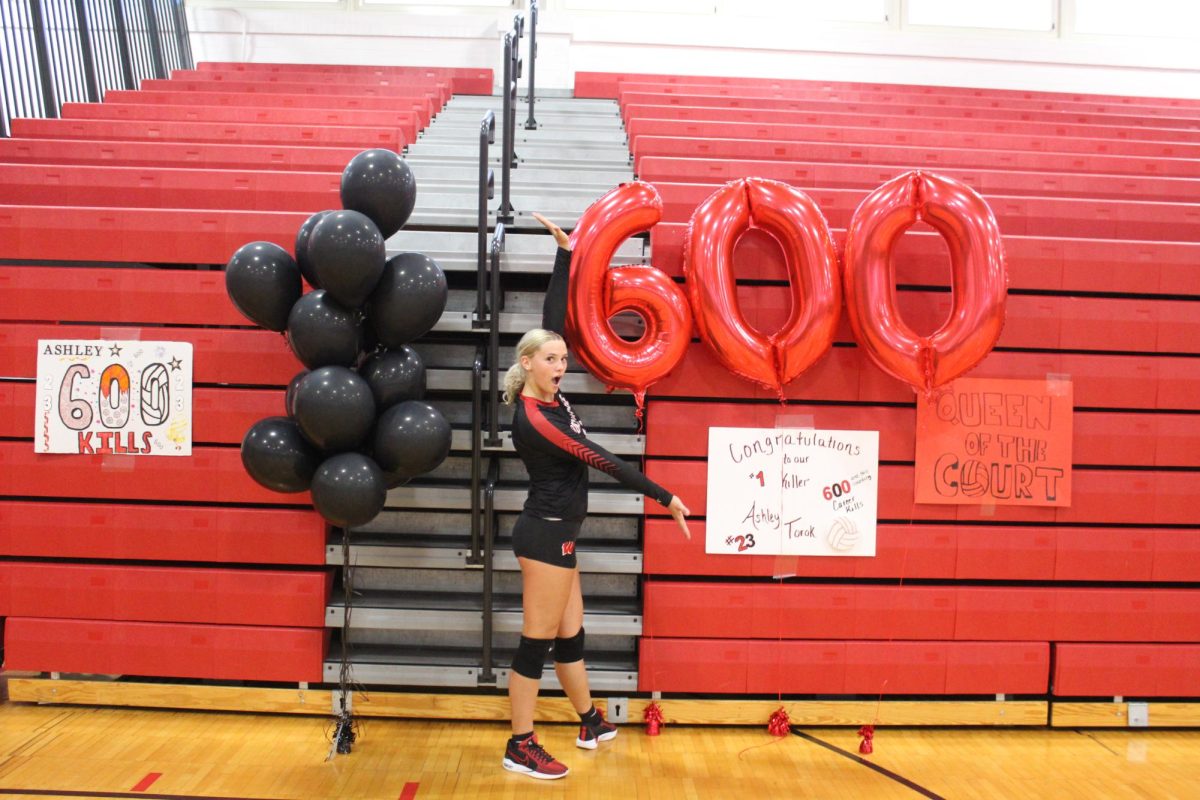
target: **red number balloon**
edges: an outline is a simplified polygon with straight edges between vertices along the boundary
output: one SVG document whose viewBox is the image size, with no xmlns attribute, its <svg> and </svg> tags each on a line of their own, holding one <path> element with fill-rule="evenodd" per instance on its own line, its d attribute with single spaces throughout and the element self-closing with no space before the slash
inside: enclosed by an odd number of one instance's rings
<svg viewBox="0 0 1200 800">
<path fill-rule="evenodd" d="M 865 198 L 856 210 L 846 231 L 844 276 L 847 310 L 857 341 L 883 370 L 926 393 L 971 369 L 994 347 L 1003 327 L 1008 279 L 999 228 L 987 202 L 968 186 L 946 177 L 914 170 L 885 183 Z M 952 276 L 952 309 L 946 322 L 930 336 L 919 336 L 901 319 L 897 309 L 892 252 L 900 236 L 918 220 L 924 220 L 941 234 L 949 247 Z"/>
<path fill-rule="evenodd" d="M 691 339 L 692 316 L 684 293 L 665 273 L 649 265 L 609 267 L 617 248 L 632 235 L 649 229 L 662 218 L 662 201 L 655 187 L 639 181 L 617 186 L 589 207 L 578 221 L 570 239 L 573 251 L 566 328 L 574 351 L 588 370 L 611 388 L 619 387 L 631 390 L 637 400 L 639 417 L 643 406 L 646 388 L 669 373 L 681 360 Z M 621 311 L 632 311 L 643 317 L 646 332 L 634 343 L 623 339 L 613 331 L 608 319 Z"/>
<path fill-rule="evenodd" d="M 684 272 L 700 336 L 725 367 L 736 374 L 777 391 L 804 372 L 830 348 L 837 326 L 842 298 L 836 250 L 825 219 L 814 201 L 806 193 L 777 181 L 749 177 L 725 184 L 696 209 L 691 219 L 684 249 Z M 739 237 L 754 224 L 776 239 L 782 250 L 790 284 L 790 316 L 780 331 L 767 337 L 748 324 L 737 303 L 733 252 Z"/>
</svg>

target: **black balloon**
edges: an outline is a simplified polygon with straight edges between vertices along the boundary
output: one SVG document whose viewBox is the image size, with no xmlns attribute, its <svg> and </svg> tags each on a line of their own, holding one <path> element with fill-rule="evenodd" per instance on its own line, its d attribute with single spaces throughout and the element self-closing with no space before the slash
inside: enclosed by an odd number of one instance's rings
<svg viewBox="0 0 1200 800">
<path fill-rule="evenodd" d="M 324 290 L 314 290 L 301 297 L 293 306 L 287 320 L 287 336 L 289 344 L 299 360 L 310 369 L 331 365 L 350 366 L 356 364 L 362 343 L 362 327 L 358 314 L 340 305 Z"/>
<path fill-rule="evenodd" d="M 383 472 L 385 484 L 388 490 L 400 487 L 408 483 L 413 476 L 402 470 L 392 472 Z"/>
<path fill-rule="evenodd" d="M 424 335 L 438 322 L 445 308 L 447 297 L 447 281 L 444 273 L 434 260 L 420 253 L 401 253 L 388 261 L 377 287 L 370 299 L 368 310 L 370 322 L 380 341 L 389 347 L 397 348 Z"/>
<path fill-rule="evenodd" d="M 324 217 L 335 212 L 331 210 L 324 210 L 311 215 L 302 225 L 298 231 L 295 246 L 295 260 L 304 279 L 314 288 L 322 288 L 320 284 L 308 255 L 308 242 L 313 229 Z"/>
<path fill-rule="evenodd" d="M 343 207 L 363 213 L 374 221 L 385 239 L 401 229 L 410 217 L 416 203 L 416 180 L 409 165 L 395 152 L 385 149 L 373 149 L 359 153 L 348 164 L 342 174 L 340 193 Z"/>
<path fill-rule="evenodd" d="M 284 400 L 285 412 L 289 417 L 294 417 L 294 410 L 295 392 L 300 382 L 309 372 L 309 370 L 302 370 L 293 377 L 286 388 Z"/>
<path fill-rule="evenodd" d="M 308 239 L 307 256 L 321 286 L 344 306 L 356 308 L 365 302 L 378 283 L 386 261 L 385 240 L 375 225 L 368 217 L 358 212 L 342 210 L 329 213 L 316 224 Z"/>
<path fill-rule="evenodd" d="M 412 347 L 402 346 L 393 350 L 386 350 L 373 354 L 360 369 L 360 373 L 368 383 L 374 396 L 378 413 L 402 401 L 423 398 L 425 390 L 425 368 L 419 355 Z"/>
<path fill-rule="evenodd" d="M 312 479 L 312 499 L 317 511 L 332 525 L 343 527 L 359 526 L 371 521 L 382 509 L 386 500 L 387 489 L 382 471 L 373 460 L 359 453 L 344 453 L 330 457 L 319 465 Z"/>
<path fill-rule="evenodd" d="M 439 411 L 427 403 L 411 399 L 392 407 L 381 414 L 374 432 L 374 455 L 379 466 L 393 478 L 398 479 L 404 476 L 413 477 L 429 472 L 442 463 L 451 449 L 451 427 Z"/>
<path fill-rule="evenodd" d="M 309 488 L 314 473 L 320 463 L 321 457 L 303 436 L 298 425 L 286 417 L 276 416 L 261 420 L 253 425 L 244 437 L 241 447 L 241 456 L 243 465 L 252 478 L 261 485 L 274 491 L 287 493 L 302 492 Z"/>
<path fill-rule="evenodd" d="M 339 366 L 329 366 L 313 370 L 301 380 L 296 390 L 293 406 L 293 415 L 305 437 L 323 452 L 336 452 L 354 449 L 367 438 L 375 419 L 375 405 L 370 388 L 365 380 L 352 370 Z"/>
<path fill-rule="evenodd" d="M 259 241 L 249 243 L 238 249 L 227 264 L 225 273 L 226 287 L 231 300 L 241 313 L 256 324 L 269 330 L 283 331 L 287 324 L 288 314 L 301 293 L 300 271 L 291 255 L 275 243 Z"/>
</svg>

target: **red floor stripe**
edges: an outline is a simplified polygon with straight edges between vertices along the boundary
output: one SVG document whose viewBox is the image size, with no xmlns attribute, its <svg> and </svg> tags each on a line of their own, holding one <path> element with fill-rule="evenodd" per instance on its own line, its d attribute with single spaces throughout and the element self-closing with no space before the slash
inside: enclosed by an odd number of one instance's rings
<svg viewBox="0 0 1200 800">
<path fill-rule="evenodd" d="M 161 777 L 161 773 L 153 772 L 149 773 L 130 790 L 133 792 L 145 792 L 157 779 Z"/>
<path fill-rule="evenodd" d="M 416 796 L 419 784 L 416 782 L 407 782 L 404 786 L 398 800 L 413 800 Z"/>
</svg>

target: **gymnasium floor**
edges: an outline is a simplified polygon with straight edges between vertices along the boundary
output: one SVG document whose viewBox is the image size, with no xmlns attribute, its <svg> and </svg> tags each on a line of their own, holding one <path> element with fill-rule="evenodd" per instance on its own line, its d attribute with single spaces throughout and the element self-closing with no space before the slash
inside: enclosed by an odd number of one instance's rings
<svg viewBox="0 0 1200 800">
<path fill-rule="evenodd" d="M 542 742 L 573 769 L 568 779 L 540 783 L 499 768 L 506 724 L 366 720 L 353 753 L 327 761 L 326 721 L 318 718 L 245 714 L 155 711 L 0 704 L 0 793 L 1 797 L 292 798 L 384 798 L 388 800 L 463 797 L 478 800 L 538 796 L 568 798 L 908 798 L 1194 798 L 1200 796 L 1200 731 L 879 729 L 872 757 L 857 756 L 858 737 L 853 729 L 801 729 L 794 735 L 775 740 L 762 728 L 666 727 L 658 738 L 645 737 L 642 726 L 627 726 L 615 741 L 592 753 L 573 747 L 574 727 L 540 725 Z"/>
</svg>

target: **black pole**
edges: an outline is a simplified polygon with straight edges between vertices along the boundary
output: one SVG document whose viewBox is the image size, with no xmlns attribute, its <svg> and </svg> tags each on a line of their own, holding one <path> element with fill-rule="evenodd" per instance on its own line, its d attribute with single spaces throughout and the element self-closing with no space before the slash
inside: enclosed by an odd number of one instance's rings
<svg viewBox="0 0 1200 800">
<path fill-rule="evenodd" d="M 487 271 L 487 255 L 488 201 L 494 197 L 494 173 L 489 164 L 489 145 L 495 142 L 495 116 L 493 111 L 487 110 L 481 122 L 479 141 L 478 208 L 477 229 L 477 291 L 476 324 L 482 324 L 486 317 L 485 278 Z"/>
<path fill-rule="evenodd" d="M 512 147 L 512 132 L 509 126 L 509 121 L 512 111 L 512 94 L 511 90 L 514 80 L 512 76 L 514 39 L 513 32 L 506 32 L 504 37 L 503 96 L 502 120 L 504 140 L 501 155 L 502 165 L 502 195 L 501 204 L 497 214 L 497 223 L 510 223 L 514 222 L 513 211 L 510 199 L 511 161 L 509 154 Z"/>
<path fill-rule="evenodd" d="M 465 560 L 468 565 L 483 566 L 481 535 L 481 493 L 483 410 L 482 406 L 485 353 L 484 346 L 480 343 L 476 348 L 472 369 L 472 422 L 471 433 L 472 439 L 471 450 L 472 454 L 470 480 L 471 502 L 470 535 L 470 553 Z"/>
<path fill-rule="evenodd" d="M 99 91 L 93 50 L 91 45 L 90 24 L 88 19 L 84 0 L 74 0 L 80 51 L 85 80 L 85 86 L 88 102 L 99 102 Z"/>
<path fill-rule="evenodd" d="M 538 17 L 538 0 L 531 0 L 530 7 L 530 25 L 529 48 L 530 68 L 528 80 L 528 115 L 524 125 L 526 130 L 535 130 L 538 126 L 534 113 L 535 95 L 535 69 L 537 53 L 537 41 L 536 36 Z"/>
<path fill-rule="evenodd" d="M 499 459 L 492 458 L 489 465 L 487 482 L 484 491 L 484 517 L 482 617 L 482 656 L 480 684 L 494 684 L 495 678 L 493 673 L 494 603 L 493 597 L 494 579 L 494 544 L 497 524 L 495 505 L 495 492 L 499 477 Z"/>
<path fill-rule="evenodd" d="M 155 77 L 159 79 L 164 79 L 168 77 L 165 65 L 159 27 L 154 7 L 154 0 L 143 0 L 142 3 L 146 20 L 147 33 L 150 43 L 151 56 Z"/>
<path fill-rule="evenodd" d="M 129 27 L 126 22 L 123 0 L 111 0 L 117 37 L 118 52 L 124 89 L 131 90 L 138 88 L 135 84 L 133 73 L 132 64 Z"/>
<path fill-rule="evenodd" d="M 29 0 L 34 51 L 38 69 L 42 102 L 44 107 L 43 112 L 46 117 L 55 118 L 60 116 L 52 78 L 48 37 L 48 33 L 42 6 L 42 0 Z"/>
<path fill-rule="evenodd" d="M 512 144 L 509 148 L 509 156 L 512 169 L 518 168 L 519 164 L 517 155 L 515 151 L 515 138 L 519 79 L 522 72 L 522 61 L 517 55 L 517 47 L 514 43 L 513 54 L 513 64 L 512 71 L 513 77 L 510 90 L 511 95 L 510 104 L 510 112 L 507 124 Z"/>
<path fill-rule="evenodd" d="M 501 389 L 499 375 L 499 330 L 501 299 L 500 256 L 505 247 L 505 225 L 497 222 L 492 239 L 490 257 L 491 311 L 489 322 L 489 368 L 490 372 L 489 393 L 489 436 L 485 444 L 490 447 L 499 447 L 502 443 L 499 432 L 499 398 Z"/>
</svg>

